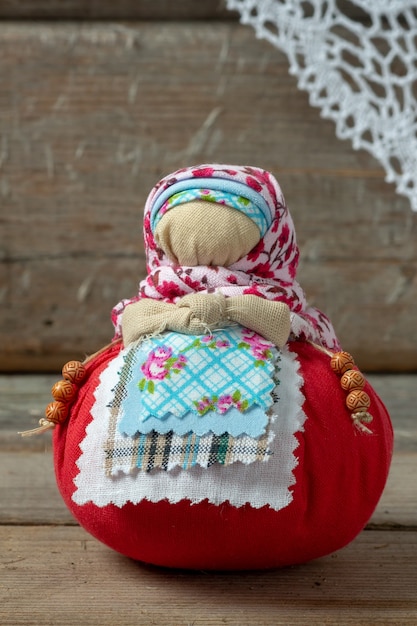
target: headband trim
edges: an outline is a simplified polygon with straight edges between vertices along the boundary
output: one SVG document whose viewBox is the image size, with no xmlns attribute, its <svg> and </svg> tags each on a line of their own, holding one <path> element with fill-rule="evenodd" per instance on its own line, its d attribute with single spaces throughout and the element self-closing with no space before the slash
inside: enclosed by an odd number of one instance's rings
<svg viewBox="0 0 417 626">
<path fill-rule="evenodd" d="M 175 183 L 162 192 L 155 200 L 150 211 L 150 223 L 152 232 L 154 232 L 157 224 L 162 215 L 159 215 L 161 209 L 166 202 L 173 196 L 182 191 L 197 190 L 205 190 L 225 192 L 244 198 L 251 202 L 257 208 L 257 215 L 260 216 L 259 221 L 263 223 L 261 235 L 263 237 L 271 225 L 273 218 L 271 210 L 267 203 L 260 194 L 243 183 L 216 178 L 199 178 L 197 179 L 188 179 Z M 247 215 L 252 219 L 253 215 Z"/>
</svg>

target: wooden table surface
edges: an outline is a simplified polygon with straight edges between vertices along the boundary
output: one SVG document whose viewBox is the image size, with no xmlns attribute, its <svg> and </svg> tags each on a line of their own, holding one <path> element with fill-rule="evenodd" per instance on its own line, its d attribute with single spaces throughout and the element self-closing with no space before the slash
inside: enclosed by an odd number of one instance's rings
<svg viewBox="0 0 417 626">
<path fill-rule="evenodd" d="M 304 565 L 270 572 L 219 573 L 172 571 L 141 565 L 117 554 L 91 537 L 74 522 L 61 501 L 53 477 L 50 435 L 27 439 L 20 439 L 15 432 L 34 425 L 50 398 L 50 387 L 58 377 L 48 375 L 26 376 L 0 376 L 0 622 L 1 626 L 78 624 L 83 625 L 132 624 L 182 626 L 200 625 L 329 624 L 395 624 L 400 626 L 417 623 L 417 419 L 417 375 L 374 375 L 368 377 L 382 396 L 391 413 L 396 433 L 394 459 L 386 490 L 368 526 L 352 544 L 337 553 Z"/>
</svg>

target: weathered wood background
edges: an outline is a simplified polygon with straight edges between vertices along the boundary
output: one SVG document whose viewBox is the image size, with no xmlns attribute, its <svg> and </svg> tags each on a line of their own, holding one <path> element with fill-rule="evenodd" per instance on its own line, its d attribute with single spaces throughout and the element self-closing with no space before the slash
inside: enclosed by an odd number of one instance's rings
<svg viewBox="0 0 417 626">
<path fill-rule="evenodd" d="M 110 308 L 122 298 L 132 296 L 144 272 L 141 221 L 145 197 L 159 177 L 179 167 L 209 161 L 254 164 L 272 171 L 281 183 L 295 221 L 301 252 L 299 279 L 310 301 L 330 315 L 344 346 L 364 369 L 393 371 L 417 369 L 417 337 L 415 305 L 417 301 L 417 216 L 385 180 L 380 165 L 365 152 L 355 152 L 349 143 L 337 140 L 333 123 L 322 119 L 288 73 L 287 58 L 244 26 L 216 0 L 200 2 L 60 2 L 12 0 L 0 4 L 0 370 L 57 370 L 65 361 L 94 351 L 111 339 Z"/>
</svg>

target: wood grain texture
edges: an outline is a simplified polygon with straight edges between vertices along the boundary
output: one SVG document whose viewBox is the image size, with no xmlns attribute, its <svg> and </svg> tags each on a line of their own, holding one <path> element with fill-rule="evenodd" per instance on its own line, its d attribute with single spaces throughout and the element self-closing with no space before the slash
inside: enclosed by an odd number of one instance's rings
<svg viewBox="0 0 417 626">
<path fill-rule="evenodd" d="M 322 120 L 288 74 L 287 58 L 267 43 L 256 40 L 251 29 L 220 21 L 216 23 L 155 22 L 120 24 L 78 24 L 74 23 L 0 24 L 0 370 L 56 370 L 67 360 L 91 353 L 111 339 L 110 308 L 122 298 L 132 296 L 145 271 L 141 231 L 142 208 L 148 192 L 159 177 L 181 166 L 207 161 L 249 163 L 272 171 L 281 183 L 295 221 L 301 252 L 299 279 L 311 302 L 329 314 L 345 348 L 353 353 L 362 369 L 404 370 L 417 368 L 417 337 L 414 310 L 417 293 L 417 216 L 383 179 L 383 172 L 372 158 L 335 138 L 333 123 Z"/>
<path fill-rule="evenodd" d="M 415 625 L 417 618 L 416 573 L 417 533 L 367 531 L 349 546 L 337 553 L 302 566 L 269 572 L 219 573 L 172 571 L 145 566 L 117 555 L 91 538 L 80 528 L 0 527 L 2 583 L 0 590 L 0 617 L 2 626 L 16 626 L 30 623 L 45 626 L 83 624 L 83 626 L 112 624 L 158 626 L 220 625 L 259 626 L 282 624 L 388 625 Z"/>
<path fill-rule="evenodd" d="M 180 0 L 176 2 L 169 0 L 112 0 L 4 0 L 0 4 L 0 18 L 9 19 L 90 20 L 144 20 L 237 19 L 237 13 L 226 10 L 226 0 Z"/>
<path fill-rule="evenodd" d="M 111 0 L 1 0 L 0 5 L 0 19 L 46 19 L 119 20 L 140 20 L 221 19 L 237 19 L 237 12 L 227 11 L 225 0 L 180 0 L 176 2 L 169 0 L 119 0 L 115 2 Z M 346 14 L 357 19 L 363 18 L 363 12 L 354 4 L 348 0 L 339 0 L 338 4 Z"/>
</svg>

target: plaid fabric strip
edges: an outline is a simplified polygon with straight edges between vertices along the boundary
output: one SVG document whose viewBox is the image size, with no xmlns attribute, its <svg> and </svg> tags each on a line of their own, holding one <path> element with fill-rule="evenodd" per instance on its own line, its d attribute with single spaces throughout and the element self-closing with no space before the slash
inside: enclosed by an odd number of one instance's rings
<svg viewBox="0 0 417 626">
<path fill-rule="evenodd" d="M 110 476 L 115 467 L 125 466 L 130 465 L 129 471 L 133 470 L 135 466 L 135 452 L 136 444 L 132 439 L 126 438 L 123 440 L 117 437 L 116 429 L 120 411 L 120 406 L 127 393 L 126 386 L 131 377 L 132 364 L 136 355 L 133 350 L 129 350 L 123 357 L 123 364 L 121 368 L 117 373 L 118 377 L 112 390 L 113 398 L 111 402 L 107 405 L 110 410 L 110 417 L 108 435 L 108 439 L 105 446 L 105 473 Z M 109 450 L 114 451 L 109 455 Z M 118 445 L 116 445 L 116 439 L 118 439 Z"/>
<path fill-rule="evenodd" d="M 270 432 L 256 439 L 246 436 L 232 437 L 226 433 L 220 436 L 212 434 L 198 436 L 192 433 L 184 436 L 179 436 L 171 432 L 162 435 L 153 430 L 150 434 L 140 434 L 134 438 L 127 438 L 128 445 L 119 445 L 109 439 L 105 449 L 107 474 L 111 474 L 114 467 L 129 459 L 129 464 L 132 469 L 136 467 L 140 470 L 147 472 L 157 469 L 169 471 L 176 467 L 186 470 L 198 465 L 207 468 L 216 463 L 227 466 L 238 461 L 248 464 L 258 461 L 267 461 L 272 453 L 270 447 L 274 435 Z"/>
</svg>

